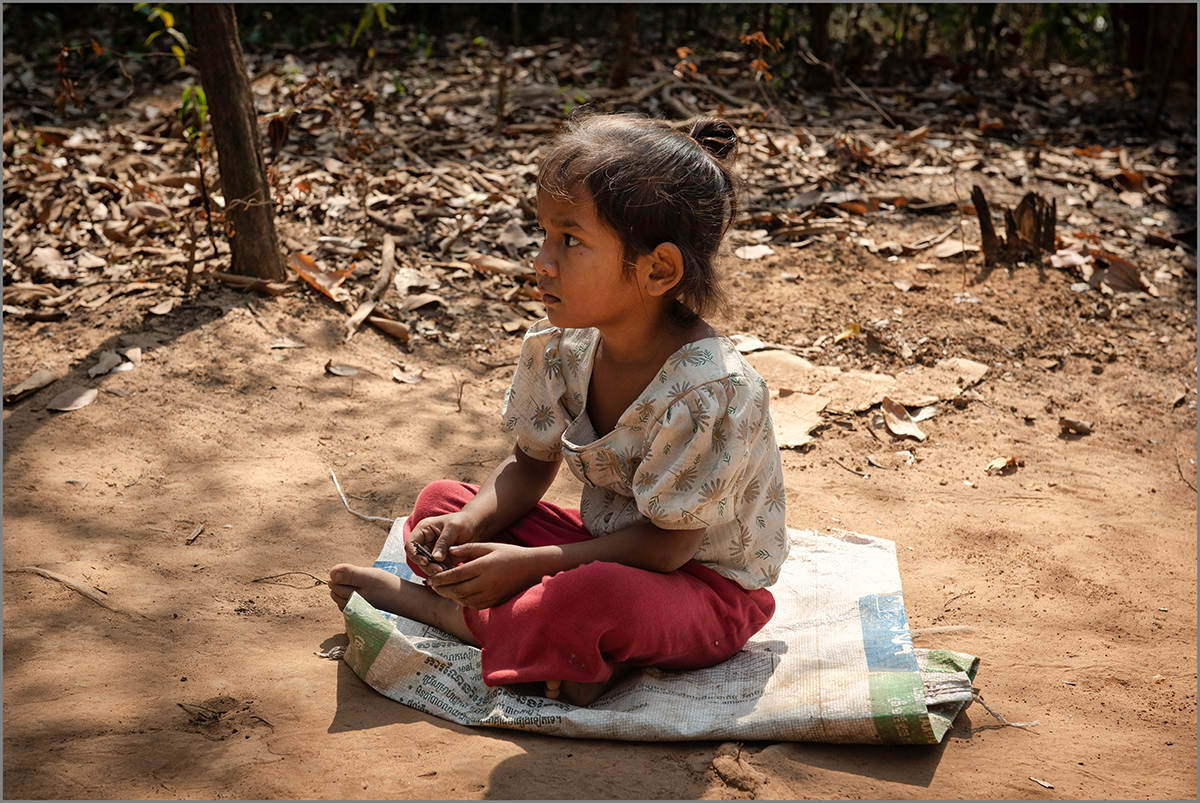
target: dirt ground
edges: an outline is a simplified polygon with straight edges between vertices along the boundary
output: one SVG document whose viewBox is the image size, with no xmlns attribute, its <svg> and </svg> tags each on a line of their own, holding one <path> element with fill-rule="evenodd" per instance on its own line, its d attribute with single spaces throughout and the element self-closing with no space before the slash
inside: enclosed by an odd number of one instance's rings
<svg viewBox="0 0 1200 803">
<path fill-rule="evenodd" d="M 663 744 L 565 740 L 503 730 L 462 728 L 391 702 L 318 650 L 345 642 L 341 619 L 324 588 L 302 572 L 321 578 L 339 560 L 371 561 L 387 526 L 348 514 L 330 476 L 335 472 L 354 510 L 371 516 L 403 516 L 424 482 L 444 476 L 479 482 L 510 447 L 497 415 L 520 335 L 496 332 L 490 353 L 418 345 L 410 354 L 373 329 L 344 344 L 343 311 L 305 294 L 266 299 L 215 286 L 165 317 L 147 314 L 148 299 L 55 323 L 4 322 L 5 386 L 45 365 L 101 392 L 97 403 L 67 414 L 44 409 L 66 379 L 4 410 L 4 789 L 11 798 L 745 798 L 753 794 L 729 785 L 711 767 L 718 742 Z M 978 686 L 989 705 L 1012 722 L 1038 722 L 1031 728 L 1003 727 L 977 704 L 967 708 L 940 747 L 894 747 L 751 743 L 743 754 L 766 777 L 758 798 L 1187 798 L 1196 791 L 1196 363 L 1194 274 L 1159 280 L 1161 297 L 1117 295 L 1108 319 L 1094 316 L 1100 293 L 1073 291 L 1065 272 L 1029 266 L 978 277 L 978 254 L 967 271 L 951 260 L 920 271 L 843 241 L 733 265 L 734 312 L 723 328 L 802 348 L 817 363 L 894 373 L 930 354 L 970 357 L 990 367 L 981 385 L 922 424 L 925 442 L 872 435 L 867 414 L 827 415 L 809 449 L 784 451 L 791 527 L 848 529 L 896 540 L 911 627 L 965 625 L 973 631 L 917 641 L 980 655 Z M 89 381 L 86 368 L 123 337 L 144 347 L 142 365 Z M 892 320 L 876 355 L 858 337 L 812 349 L 849 320 Z M 38 566 L 103 592 L 101 604 L 23 567 Z M 870 465 L 865 456 L 908 449 L 916 462 L 888 470 Z M 393 359 L 426 373 L 418 385 L 392 381 Z M 1092 421 L 1090 436 L 1060 431 L 1060 414 Z M 549 496 L 568 504 L 578 488 L 565 472 Z M 1017 470 L 989 476 L 986 467 L 996 457 L 1013 457 Z M 326 373 L 328 361 L 359 368 L 352 378 Z M 891 282 L 915 276 L 924 288 L 902 293 Z M 305 348 L 270 349 L 284 335 Z M 955 303 L 963 285 L 980 303 Z"/>
<path fill-rule="evenodd" d="M 973 703 L 936 748 L 748 742 L 741 753 L 764 780 L 743 790 L 712 766 L 720 742 L 642 743 L 567 740 L 506 730 L 464 728 L 391 702 L 368 687 L 343 663 L 316 654 L 346 642 L 342 619 L 321 581 L 335 562 L 374 560 L 389 526 L 348 513 L 331 471 L 359 514 L 390 518 L 405 515 L 423 484 L 444 477 L 480 482 L 512 446 L 498 415 L 522 334 L 502 327 L 497 293 L 480 296 L 478 277 L 445 282 L 441 309 L 415 328 L 410 347 L 367 326 L 345 343 L 346 311 L 300 284 L 281 297 L 244 293 L 209 279 L 185 298 L 180 245 L 147 238 L 124 249 L 129 261 L 162 259 L 168 273 L 158 290 L 90 300 L 59 321 L 34 321 L 6 310 L 2 331 L 5 391 L 40 369 L 55 371 L 56 382 L 3 408 L 3 784 L 6 798 L 627 799 L 852 798 L 1195 799 L 1197 786 L 1196 285 L 1194 258 L 1129 235 L 1140 226 L 1195 230 L 1194 157 L 1190 164 L 1191 203 L 1135 209 L 1097 181 L 1068 186 L 1059 174 L 1022 186 L 1034 168 L 989 151 L 987 167 L 962 180 L 936 172 L 877 175 L 877 189 L 951 203 L 979 181 L 993 203 L 1012 207 L 1029 188 L 1058 199 L 1059 223 L 1136 262 L 1159 293 L 1102 293 L 1071 270 L 1033 264 L 984 271 L 977 251 L 966 258 L 873 252 L 859 236 L 912 243 L 949 223 L 897 207 L 819 220 L 842 228 L 780 245 L 765 259 L 729 258 L 732 311 L 719 328 L 789 348 L 819 366 L 897 376 L 951 357 L 987 364 L 982 382 L 940 402 L 920 442 L 871 425 L 880 408 L 823 413 L 811 444 L 783 451 L 790 527 L 854 531 L 895 540 L 910 626 L 961 628 L 916 642 L 978 655 L 981 697 L 1014 728 Z M 25 192 L 31 248 L 61 212 L 37 194 L 80 192 L 72 176 L 7 161 L 5 206 Z M 383 231 L 330 213 L 320 230 L 286 223 L 288 249 L 311 248 L 318 232 L 378 238 Z M 90 378 L 102 351 L 140 346 L 140 365 Z M 95 403 L 71 412 L 51 412 L 46 404 L 72 385 L 99 389 Z M 578 499 L 578 484 L 565 470 L 547 498 L 568 506 Z M 112 164 L 108 140 L 95 144 L 90 170 Z M 1062 417 L 1091 422 L 1090 435 L 1063 430 Z M 1100 193 L 1084 209 L 1077 190 L 1090 183 Z M 100 218 L 75 244 L 99 242 Z M 978 223 L 966 219 L 967 240 L 979 243 Z M 741 225 L 733 246 L 757 240 Z M 178 303 L 165 313 L 150 310 L 168 296 Z M 326 371 L 328 365 L 357 368 L 351 377 Z M 397 367 L 421 382 L 393 380 Z M 849 322 L 862 331 L 838 340 Z M 167 136 L 146 140 L 166 152 Z M 284 337 L 303 347 L 273 348 Z"/>
</svg>

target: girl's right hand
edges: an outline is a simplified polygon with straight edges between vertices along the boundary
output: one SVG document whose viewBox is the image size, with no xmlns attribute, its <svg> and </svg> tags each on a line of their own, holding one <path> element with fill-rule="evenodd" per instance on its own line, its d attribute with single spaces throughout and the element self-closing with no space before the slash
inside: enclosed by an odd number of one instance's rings
<svg viewBox="0 0 1200 803">
<path fill-rule="evenodd" d="M 431 575 L 452 566 L 449 549 L 452 545 L 476 542 L 481 538 L 477 525 L 472 518 L 460 512 L 425 518 L 413 528 L 405 545 L 406 553 L 410 559 Z M 431 562 L 416 549 L 417 544 L 423 545 L 431 554 L 435 562 Z"/>
</svg>

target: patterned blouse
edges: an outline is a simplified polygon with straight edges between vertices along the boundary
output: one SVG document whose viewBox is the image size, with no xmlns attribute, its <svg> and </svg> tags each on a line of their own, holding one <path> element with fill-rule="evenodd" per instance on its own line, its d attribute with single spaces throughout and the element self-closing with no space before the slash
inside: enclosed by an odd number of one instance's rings
<svg viewBox="0 0 1200 803">
<path fill-rule="evenodd" d="M 610 433 L 599 438 L 586 412 L 587 393 L 600 332 L 594 329 L 559 329 L 543 319 L 527 331 L 513 381 L 504 398 L 503 425 L 516 433 L 519 448 L 535 459 L 553 462 L 561 453 L 573 473 L 584 483 L 580 511 L 587 531 L 599 537 L 648 521 L 663 529 L 708 528 L 694 559 L 750 590 L 774 584 L 790 547 L 785 520 L 785 495 L 780 457 L 769 412 L 767 384 L 726 338 L 714 337 L 690 343 L 675 352 Z"/>
</svg>

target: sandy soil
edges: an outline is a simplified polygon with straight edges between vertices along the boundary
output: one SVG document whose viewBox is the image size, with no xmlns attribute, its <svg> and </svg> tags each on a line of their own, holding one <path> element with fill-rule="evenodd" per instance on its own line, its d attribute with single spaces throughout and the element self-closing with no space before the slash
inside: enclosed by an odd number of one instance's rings
<svg viewBox="0 0 1200 803">
<path fill-rule="evenodd" d="M 978 685 L 992 709 L 1031 728 L 1003 727 L 977 704 L 963 713 L 942 746 L 913 748 L 751 743 L 742 753 L 766 781 L 743 790 L 713 769 L 718 743 L 646 744 L 563 740 L 502 730 L 461 728 L 388 701 L 319 650 L 345 642 L 340 615 L 318 581 L 336 561 L 372 561 L 388 526 L 348 514 L 330 476 L 335 471 L 355 511 L 384 518 L 404 515 L 424 483 L 443 476 L 479 482 L 511 446 L 498 426 L 499 402 L 520 343 L 485 310 L 460 303 L 453 342 L 404 349 L 371 328 L 344 344 L 343 311 L 304 292 L 276 298 L 245 295 L 213 284 L 163 317 L 148 312 L 159 296 L 130 296 L 55 324 L 4 320 L 3 363 L 6 389 L 43 366 L 60 374 L 55 384 L 4 408 L 4 788 L 14 798 L 1180 798 L 1196 793 L 1196 283 L 1177 255 L 1142 245 L 1137 255 L 1162 297 L 1073 290 L 1077 275 L 1034 266 L 980 273 L 980 263 L 883 257 L 844 239 L 733 264 L 734 311 L 722 328 L 795 348 L 819 365 L 894 374 L 949 356 L 987 363 L 983 382 L 921 424 L 926 441 L 894 438 L 869 426 L 873 411 L 826 415 L 812 445 L 784 453 L 791 527 L 853 530 L 895 540 L 912 627 L 957 625 L 972 632 L 921 640 L 981 656 Z M 130 372 L 87 378 L 102 350 L 140 344 L 144 361 Z M 935 227 L 900 212 L 875 218 L 873 238 L 913 240 Z M 101 389 L 98 402 L 72 413 L 49 412 L 46 402 L 71 384 Z M 98 602 L 25 567 L 39 567 L 100 592 Z M 579 488 L 565 472 L 549 496 L 570 505 Z M 419 385 L 393 382 L 394 362 L 425 373 Z M 876 336 L 832 341 L 849 321 L 860 322 Z M 1062 432 L 1061 415 L 1090 421 L 1090 436 Z M 871 465 L 905 449 L 915 460 L 887 469 Z M 328 362 L 358 368 L 351 378 L 325 372 Z M 995 458 L 1013 458 L 1014 468 L 989 476 Z M 305 348 L 271 349 L 284 336 Z"/>
</svg>

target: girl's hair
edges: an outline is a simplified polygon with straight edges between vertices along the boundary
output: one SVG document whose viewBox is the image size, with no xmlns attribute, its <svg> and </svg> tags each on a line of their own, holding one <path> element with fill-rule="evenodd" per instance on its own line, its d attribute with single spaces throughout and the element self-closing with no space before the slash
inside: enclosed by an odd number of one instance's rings
<svg viewBox="0 0 1200 803">
<path fill-rule="evenodd" d="M 723 238 L 737 213 L 737 182 L 729 166 L 737 146 L 736 132 L 724 119 L 700 118 L 687 135 L 665 122 L 634 114 L 586 115 L 573 116 L 553 140 L 541 160 L 537 180 L 538 189 L 560 198 L 577 198 L 586 193 L 593 201 L 598 217 L 622 239 L 627 274 L 638 257 L 647 255 L 662 243 L 674 243 L 683 254 L 684 275 L 675 288 L 671 316 L 677 324 L 686 325 L 725 306 L 726 300 L 715 262 Z"/>
</svg>

